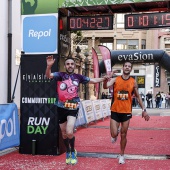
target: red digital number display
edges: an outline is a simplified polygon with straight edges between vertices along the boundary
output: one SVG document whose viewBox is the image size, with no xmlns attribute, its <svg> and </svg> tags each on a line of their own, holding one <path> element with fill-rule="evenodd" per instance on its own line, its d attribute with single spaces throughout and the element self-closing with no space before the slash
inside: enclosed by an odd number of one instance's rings
<svg viewBox="0 0 170 170">
<path fill-rule="evenodd" d="M 113 17 L 114 16 L 110 15 L 105 16 L 107 15 L 101 15 L 99 16 L 74 16 L 68 17 L 68 30 L 112 30 L 113 28 Z"/>
<path fill-rule="evenodd" d="M 138 29 L 153 28 L 170 27 L 170 13 L 147 13 L 143 14 L 131 14 L 125 15 L 125 29 Z"/>
</svg>

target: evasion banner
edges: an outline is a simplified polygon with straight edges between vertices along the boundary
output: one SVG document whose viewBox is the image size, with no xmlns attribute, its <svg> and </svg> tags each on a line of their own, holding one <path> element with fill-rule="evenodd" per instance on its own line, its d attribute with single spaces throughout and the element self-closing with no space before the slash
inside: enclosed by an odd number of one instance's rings
<svg viewBox="0 0 170 170">
<path fill-rule="evenodd" d="M 35 140 L 36 142 L 35 153 L 42 155 L 56 155 L 62 153 L 63 151 L 59 144 L 60 138 L 59 134 L 58 115 L 56 110 L 56 106 L 54 105 L 56 98 L 56 85 L 55 81 L 47 79 L 45 75 L 46 63 L 46 59 L 47 55 L 22 55 L 21 58 L 21 117 L 21 123 L 20 127 L 21 131 L 20 140 L 20 153 L 28 154 L 32 154 L 32 141 Z M 58 55 L 53 55 L 56 60 L 52 68 L 52 72 L 57 71 L 58 69 Z"/>
<path fill-rule="evenodd" d="M 17 104 L 11 103 L 9 104 L 1 104 L 0 107 L 0 150 L 6 149 L 11 147 L 18 146 L 20 143 L 20 133 L 19 124 L 18 109 L 16 105 Z"/>
</svg>

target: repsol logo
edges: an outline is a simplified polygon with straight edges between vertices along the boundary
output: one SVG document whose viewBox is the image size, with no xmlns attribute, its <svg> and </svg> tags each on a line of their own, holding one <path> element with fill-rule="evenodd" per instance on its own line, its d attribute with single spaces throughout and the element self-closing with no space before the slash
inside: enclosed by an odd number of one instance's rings
<svg viewBox="0 0 170 170">
<path fill-rule="evenodd" d="M 29 30 L 28 35 L 28 37 L 36 38 L 39 39 L 43 37 L 50 37 L 51 35 L 51 29 L 49 29 L 45 31 L 40 31 L 32 30 L 33 29 Z"/>
<path fill-rule="evenodd" d="M 137 52 L 133 54 L 122 55 L 118 55 L 118 60 L 121 61 L 133 61 L 142 60 L 140 61 L 147 60 L 153 60 L 153 54 L 152 53 L 148 54 L 142 54 L 141 52 Z"/>
<path fill-rule="evenodd" d="M 6 119 L 2 119 L 0 122 L 0 142 L 1 144 L 1 140 L 4 138 L 5 134 L 7 137 L 11 137 L 12 135 L 16 135 L 16 131 L 15 116 L 15 111 L 13 111 L 13 113 L 12 117 L 7 120 Z"/>
</svg>

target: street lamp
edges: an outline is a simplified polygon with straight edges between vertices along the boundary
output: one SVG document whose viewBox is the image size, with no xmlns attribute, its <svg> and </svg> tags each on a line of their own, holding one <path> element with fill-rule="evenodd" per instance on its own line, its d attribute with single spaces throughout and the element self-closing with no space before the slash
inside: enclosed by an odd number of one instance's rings
<svg viewBox="0 0 170 170">
<path fill-rule="evenodd" d="M 89 53 L 87 50 L 84 54 L 84 55 L 86 58 L 85 57 L 84 61 L 85 69 L 84 67 L 85 76 L 89 77 L 89 58 L 88 60 Z M 84 96 L 85 100 L 89 99 L 89 85 L 87 84 L 85 84 L 85 91 Z"/>
</svg>

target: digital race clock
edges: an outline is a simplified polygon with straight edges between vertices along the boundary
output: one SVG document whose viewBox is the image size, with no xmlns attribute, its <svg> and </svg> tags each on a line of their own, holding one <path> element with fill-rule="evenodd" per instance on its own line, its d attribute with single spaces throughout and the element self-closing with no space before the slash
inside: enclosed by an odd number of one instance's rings
<svg viewBox="0 0 170 170">
<path fill-rule="evenodd" d="M 68 30 L 112 30 L 113 28 L 113 16 L 111 15 L 99 15 L 95 16 L 74 16 L 68 17 Z"/>
<path fill-rule="evenodd" d="M 153 28 L 170 27 L 170 13 L 147 13 L 143 14 L 131 14 L 125 15 L 125 29 L 138 29 Z"/>
</svg>

